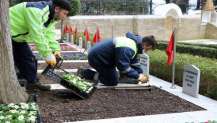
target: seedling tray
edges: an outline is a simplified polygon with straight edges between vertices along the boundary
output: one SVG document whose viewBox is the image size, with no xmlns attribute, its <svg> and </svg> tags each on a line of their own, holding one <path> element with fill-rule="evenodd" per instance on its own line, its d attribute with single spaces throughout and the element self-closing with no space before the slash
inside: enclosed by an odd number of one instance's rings
<svg viewBox="0 0 217 123">
<path fill-rule="evenodd" d="M 43 75 L 49 79 L 51 79 L 65 87 L 71 90 L 74 94 L 82 99 L 86 99 L 86 98 L 90 97 L 96 88 L 94 83 L 91 83 L 85 80 L 81 79 L 79 77 L 70 73 L 69 73 L 63 69 L 60 68 L 60 66 L 57 66 L 53 67 L 47 66 L 45 70 L 42 72 L 42 76 Z M 62 75 L 55 73 L 55 69 L 58 69 L 63 71 L 65 75 L 70 75 L 74 76 L 80 80 L 83 80 L 78 82 L 80 82 L 80 83 L 84 85 L 85 83 L 89 83 L 87 84 L 90 85 L 86 91 L 82 90 L 78 85 L 76 85 L 69 81 L 64 78 L 64 75 Z M 81 82 L 83 81 L 83 83 Z"/>
<path fill-rule="evenodd" d="M 16 104 L 10 103 L 12 104 L 0 104 L 0 123 L 4 123 L 8 121 L 8 122 L 15 123 L 42 123 L 42 122 L 39 110 L 37 104 L 33 103 L 24 103 Z"/>
</svg>

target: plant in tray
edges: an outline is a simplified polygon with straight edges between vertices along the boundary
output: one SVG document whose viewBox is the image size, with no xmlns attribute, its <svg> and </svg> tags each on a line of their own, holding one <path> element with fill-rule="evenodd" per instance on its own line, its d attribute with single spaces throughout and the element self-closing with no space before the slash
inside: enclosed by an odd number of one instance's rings
<svg viewBox="0 0 217 123">
<path fill-rule="evenodd" d="M 10 103 L 12 104 L 0 104 L 0 123 L 35 123 L 37 122 L 38 112 L 38 107 L 36 103 L 24 103 L 16 104 Z"/>
<path fill-rule="evenodd" d="M 63 77 L 63 79 L 67 81 L 68 83 L 69 81 L 69 85 L 77 87 L 81 92 L 90 93 L 93 88 L 93 85 L 92 84 L 88 82 L 83 79 L 82 79 L 78 76 L 71 74 L 64 74 Z"/>
</svg>

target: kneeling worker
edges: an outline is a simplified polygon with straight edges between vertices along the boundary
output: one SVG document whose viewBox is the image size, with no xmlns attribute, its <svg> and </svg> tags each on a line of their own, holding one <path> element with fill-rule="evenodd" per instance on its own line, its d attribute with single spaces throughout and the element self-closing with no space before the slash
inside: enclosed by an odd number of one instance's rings
<svg viewBox="0 0 217 123">
<path fill-rule="evenodd" d="M 127 34 L 126 32 L 126 37 L 118 37 L 111 39 L 105 40 L 97 44 L 90 49 L 88 55 L 88 61 L 91 67 L 93 67 L 97 72 L 94 71 L 90 69 L 79 69 L 78 71 L 78 75 L 83 78 L 91 80 L 98 80 L 103 84 L 107 86 L 114 86 L 118 84 L 119 80 L 118 74 L 116 70 L 116 67 L 120 72 L 120 74 L 136 80 L 137 80 L 137 83 L 144 83 L 148 81 L 148 77 L 141 73 L 143 72 L 141 68 L 140 67 L 138 55 L 148 51 L 155 48 L 155 47 L 157 43 L 154 37 L 155 36 L 147 36 L 142 38 L 141 36 L 128 32 Z"/>
</svg>

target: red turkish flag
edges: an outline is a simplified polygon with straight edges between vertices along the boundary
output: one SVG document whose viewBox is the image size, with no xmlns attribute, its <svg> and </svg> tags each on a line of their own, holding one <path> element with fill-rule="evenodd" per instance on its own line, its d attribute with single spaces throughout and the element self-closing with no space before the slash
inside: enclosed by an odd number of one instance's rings
<svg viewBox="0 0 217 123">
<path fill-rule="evenodd" d="M 97 28 L 95 35 L 94 33 L 93 43 L 96 43 L 100 41 L 101 40 L 100 31 L 98 27 Z"/>
<path fill-rule="evenodd" d="M 86 41 L 90 41 L 90 37 L 88 29 L 86 28 L 84 32 L 84 35 L 86 39 Z"/>
<path fill-rule="evenodd" d="M 167 64 L 170 65 L 173 63 L 174 57 L 174 42 L 175 40 L 174 35 L 174 31 L 173 31 L 170 37 L 170 39 L 168 45 L 166 49 L 167 57 L 168 55 Z"/>
<path fill-rule="evenodd" d="M 69 25 L 65 25 L 64 28 L 64 34 L 68 33 L 72 33 L 73 31 L 72 27 Z"/>
<path fill-rule="evenodd" d="M 64 32 L 63 30 L 64 34 L 65 34 L 69 32 L 68 25 L 65 25 L 64 28 Z"/>
</svg>

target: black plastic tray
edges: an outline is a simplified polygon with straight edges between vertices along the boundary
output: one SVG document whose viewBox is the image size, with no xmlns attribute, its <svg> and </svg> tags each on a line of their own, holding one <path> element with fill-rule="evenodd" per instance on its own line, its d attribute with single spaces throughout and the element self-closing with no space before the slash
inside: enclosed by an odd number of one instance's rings
<svg viewBox="0 0 217 123">
<path fill-rule="evenodd" d="M 63 77 L 62 76 L 55 73 L 54 71 L 55 70 L 49 67 L 45 67 L 47 68 L 42 72 L 42 75 L 46 76 L 46 77 L 55 81 L 65 87 L 71 90 L 74 94 L 82 99 L 85 99 L 91 96 L 95 90 L 96 88 L 94 84 L 93 83 L 93 87 L 92 90 L 88 93 L 83 92 L 79 90 L 76 86 L 70 85 L 69 86 L 69 82 L 67 80 L 63 79 Z M 62 72 L 66 73 L 65 71 Z M 69 73 L 68 73 L 66 74 L 71 74 Z"/>
</svg>

